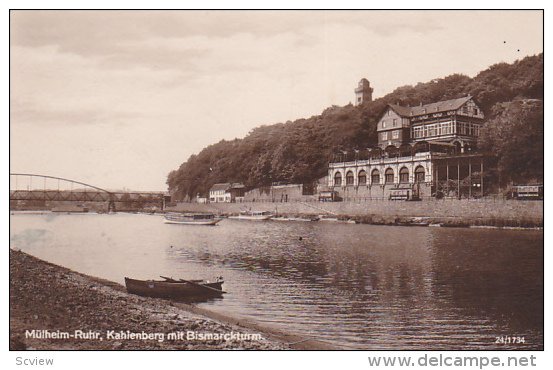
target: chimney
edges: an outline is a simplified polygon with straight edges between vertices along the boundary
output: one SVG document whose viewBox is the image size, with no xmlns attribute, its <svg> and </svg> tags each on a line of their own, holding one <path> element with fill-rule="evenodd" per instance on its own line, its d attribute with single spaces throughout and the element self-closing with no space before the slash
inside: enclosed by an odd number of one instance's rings
<svg viewBox="0 0 553 370">
<path fill-rule="evenodd" d="M 423 105 L 422 100 L 419 104 L 420 107 L 424 106 Z"/>
</svg>

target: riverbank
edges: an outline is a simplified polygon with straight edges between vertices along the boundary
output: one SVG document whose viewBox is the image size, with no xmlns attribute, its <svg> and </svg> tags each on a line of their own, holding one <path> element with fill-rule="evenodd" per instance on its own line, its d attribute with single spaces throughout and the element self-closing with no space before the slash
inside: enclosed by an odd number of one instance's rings
<svg viewBox="0 0 553 370">
<path fill-rule="evenodd" d="M 379 200 L 353 201 L 343 202 L 273 202 L 213 203 L 204 204 L 192 203 L 180 203 L 166 210 L 201 212 L 212 212 L 222 215 L 232 215 L 237 214 L 242 210 L 266 210 L 285 217 L 298 217 L 309 218 L 315 216 L 323 215 L 345 221 L 350 220 L 358 223 L 380 225 L 407 226 L 424 226 L 428 225 L 450 227 L 473 227 L 524 228 L 543 228 L 543 201 L 525 201 L 494 199 L 433 199 L 414 202 Z"/>
<path fill-rule="evenodd" d="M 336 349 L 327 344 L 268 329 L 264 329 L 254 323 L 214 313 L 190 304 L 178 303 L 168 300 L 147 298 L 128 294 L 122 285 L 102 279 L 88 276 L 44 261 L 20 251 L 10 250 L 10 350 L 217 350 L 236 349 L 259 350 L 308 349 Z M 201 339 L 187 340 L 186 336 L 190 333 L 211 335 L 208 340 Z M 169 340 L 170 333 L 184 333 L 184 339 Z M 66 332 L 74 337 L 58 339 L 52 336 L 64 337 Z M 141 339 L 129 339 L 131 335 L 142 336 Z M 34 329 L 34 338 L 26 333 L 30 334 Z M 145 334 L 150 338 L 144 339 Z"/>
</svg>

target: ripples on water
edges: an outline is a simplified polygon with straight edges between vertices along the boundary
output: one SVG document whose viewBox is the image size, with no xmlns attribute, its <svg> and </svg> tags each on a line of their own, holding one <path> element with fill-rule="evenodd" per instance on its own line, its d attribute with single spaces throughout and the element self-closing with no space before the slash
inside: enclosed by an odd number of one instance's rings
<svg viewBox="0 0 553 370">
<path fill-rule="evenodd" d="M 543 349 L 543 231 L 529 231 L 401 227 L 339 224 L 318 222 L 255 222 L 224 220 L 215 227 L 166 225 L 159 216 L 119 214 L 115 215 L 33 215 L 17 214 L 11 217 L 10 244 L 39 257 L 83 272 L 123 283 L 123 277 L 155 278 L 159 275 L 190 278 L 212 278 L 219 275 L 225 276 L 225 290 L 229 292 L 224 298 L 201 304 L 212 310 L 255 320 L 264 324 L 349 348 L 372 349 Z M 501 345 L 495 343 L 495 336 L 525 336 L 526 345 Z"/>
</svg>

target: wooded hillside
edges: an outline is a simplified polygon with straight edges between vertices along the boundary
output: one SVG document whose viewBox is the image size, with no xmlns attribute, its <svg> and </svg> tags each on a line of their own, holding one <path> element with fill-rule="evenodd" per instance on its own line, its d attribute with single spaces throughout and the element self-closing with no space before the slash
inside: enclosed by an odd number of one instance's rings
<svg viewBox="0 0 553 370">
<path fill-rule="evenodd" d="M 520 173 L 511 173 L 512 169 L 524 168 L 524 176 L 539 179 L 543 179 L 543 104 L 529 99 L 543 100 L 543 54 L 522 59 L 511 64 L 503 63 L 494 65 L 472 78 L 458 74 L 411 86 L 400 87 L 385 96 L 359 106 L 329 107 L 319 115 L 304 119 L 257 127 L 244 138 L 230 141 L 224 140 L 207 147 L 197 154 L 193 155 L 176 170 L 170 172 L 167 181 L 169 189 L 179 199 L 206 194 L 215 182 L 241 182 L 250 187 L 266 186 L 274 182 L 303 183 L 315 180 L 326 174 L 329 161 L 338 150 L 372 147 L 377 143 L 376 122 L 388 104 L 415 105 L 460 97 L 470 94 L 485 112 L 490 129 L 485 129 L 482 139 L 488 150 L 498 154 L 498 171 L 502 172 L 503 181 L 508 181 L 512 174 L 521 177 Z M 521 124 L 527 125 L 532 132 L 521 136 Z M 501 134 L 494 134 L 499 130 Z"/>
</svg>

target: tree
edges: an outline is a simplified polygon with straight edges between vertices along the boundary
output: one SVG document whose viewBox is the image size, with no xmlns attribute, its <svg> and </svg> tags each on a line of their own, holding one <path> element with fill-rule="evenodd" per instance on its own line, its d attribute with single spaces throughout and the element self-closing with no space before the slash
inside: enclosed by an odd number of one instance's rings
<svg viewBox="0 0 553 370">
<path fill-rule="evenodd" d="M 480 148 L 495 154 L 498 158 L 497 169 L 503 183 L 510 181 L 520 183 L 539 182 L 543 181 L 544 150 L 543 143 L 544 138 L 543 101 L 536 99 L 517 99 L 510 102 L 496 104 L 492 110 L 493 118 L 488 121 L 483 128 L 479 143 Z"/>
</svg>

